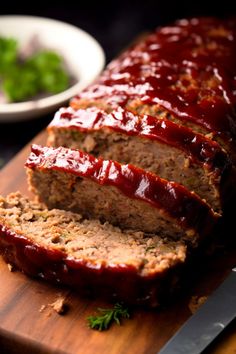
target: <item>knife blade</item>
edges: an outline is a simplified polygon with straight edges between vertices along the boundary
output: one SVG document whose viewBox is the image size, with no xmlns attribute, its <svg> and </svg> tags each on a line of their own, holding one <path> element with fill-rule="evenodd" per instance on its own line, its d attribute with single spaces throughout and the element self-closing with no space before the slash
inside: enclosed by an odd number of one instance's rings
<svg viewBox="0 0 236 354">
<path fill-rule="evenodd" d="M 159 354 L 201 354 L 208 346 L 225 328 L 236 316 L 236 266 L 223 282 L 199 309 L 185 323 L 176 333 L 164 346 L 159 352 Z"/>
</svg>

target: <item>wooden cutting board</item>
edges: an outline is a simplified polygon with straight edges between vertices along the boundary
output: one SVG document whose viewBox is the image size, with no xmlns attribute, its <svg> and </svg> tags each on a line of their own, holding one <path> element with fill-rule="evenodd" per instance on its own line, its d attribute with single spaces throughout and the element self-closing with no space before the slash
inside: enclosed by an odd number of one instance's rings
<svg viewBox="0 0 236 354">
<path fill-rule="evenodd" d="M 195 270 L 191 276 L 191 281 L 181 296 L 175 299 L 174 303 L 162 309 L 156 310 L 133 310 L 131 319 L 123 322 L 121 326 L 114 325 L 108 331 L 100 332 L 88 328 L 86 318 L 90 315 L 95 313 L 97 307 L 110 307 L 110 304 L 99 301 L 80 298 L 76 293 L 64 288 L 58 288 L 42 281 L 29 278 L 19 272 L 10 272 L 7 265 L 0 259 L 0 353 L 31 353 L 103 354 L 152 354 L 157 353 L 165 343 L 187 319 L 191 314 L 189 304 L 194 296 L 200 297 L 209 295 L 227 275 L 236 262 L 236 250 L 232 248 L 223 250 L 202 265 L 199 271 Z M 23 193 L 28 194 L 25 173 L 23 165 L 30 150 L 29 144 L 0 172 L 0 192 L 4 197 L 7 193 L 19 190 Z M 236 353 L 236 323 L 234 322 L 206 352 L 217 354 L 231 354 Z M 50 304 L 56 301 L 59 297 L 64 297 L 69 311 L 63 316 L 55 312 Z M 35 138 L 34 142 L 44 144 L 46 136 L 44 132 Z"/>
</svg>

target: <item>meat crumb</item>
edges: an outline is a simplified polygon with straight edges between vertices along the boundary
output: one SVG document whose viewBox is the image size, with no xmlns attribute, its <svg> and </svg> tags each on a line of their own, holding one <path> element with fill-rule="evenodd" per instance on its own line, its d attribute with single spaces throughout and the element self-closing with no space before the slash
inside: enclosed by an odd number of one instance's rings
<svg viewBox="0 0 236 354">
<path fill-rule="evenodd" d="M 63 294 L 59 293 L 55 301 L 51 303 L 44 304 L 40 307 L 39 312 L 42 313 L 44 312 L 47 317 L 49 317 L 52 315 L 53 311 L 53 310 L 57 313 L 61 315 L 65 314 L 68 311 L 69 307 L 66 301 L 67 294 L 63 296 L 61 295 Z"/>
<path fill-rule="evenodd" d="M 61 315 L 66 313 L 65 312 L 67 311 L 67 306 L 65 302 L 65 298 L 63 297 L 59 297 L 56 301 L 50 304 L 50 305 L 57 313 Z"/>
<path fill-rule="evenodd" d="M 7 266 L 10 272 L 13 272 L 14 270 L 14 266 L 12 264 L 8 263 Z"/>
<path fill-rule="evenodd" d="M 189 308 L 192 314 L 193 314 L 197 311 L 200 306 L 204 304 L 207 299 L 207 296 L 192 296 L 190 301 L 188 305 Z"/>
<path fill-rule="evenodd" d="M 40 314 L 41 313 L 46 309 L 46 305 L 42 305 L 39 310 Z"/>
</svg>

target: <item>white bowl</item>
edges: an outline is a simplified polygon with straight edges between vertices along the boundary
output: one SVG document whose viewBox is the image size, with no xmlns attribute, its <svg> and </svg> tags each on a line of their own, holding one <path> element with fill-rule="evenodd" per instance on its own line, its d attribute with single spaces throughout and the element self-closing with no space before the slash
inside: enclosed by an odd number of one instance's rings
<svg viewBox="0 0 236 354">
<path fill-rule="evenodd" d="M 0 103 L 0 121 L 6 122 L 29 119 L 54 111 L 60 106 L 64 104 L 71 98 L 93 81 L 101 71 L 104 66 L 105 60 L 105 56 L 101 47 L 94 38 L 84 31 L 72 25 L 51 19 L 31 16 L 5 15 L 7 16 L 0 16 L 0 36 L 15 38 L 19 43 L 19 47 L 26 45 L 31 40 L 33 36 L 38 36 L 39 41 L 43 47 L 54 50 L 59 54 L 63 56 L 71 74 L 75 77 L 76 83 L 68 89 L 58 94 L 39 99 L 17 103 Z"/>
</svg>

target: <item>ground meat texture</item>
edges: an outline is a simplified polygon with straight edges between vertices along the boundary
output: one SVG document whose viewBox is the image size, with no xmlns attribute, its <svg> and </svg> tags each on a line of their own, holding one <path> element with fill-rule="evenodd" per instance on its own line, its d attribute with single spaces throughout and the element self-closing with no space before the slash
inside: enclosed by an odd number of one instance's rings
<svg viewBox="0 0 236 354">
<path fill-rule="evenodd" d="M 177 239 L 182 238 L 196 246 L 200 239 L 208 235 L 218 219 L 218 214 L 214 213 L 210 207 L 192 192 L 190 192 L 181 185 L 161 179 L 157 176 L 131 165 L 122 165 L 110 160 L 97 159 L 90 155 L 77 150 L 73 150 L 60 147 L 56 149 L 33 145 L 32 152 L 27 161 L 29 184 L 33 192 L 50 208 L 60 208 L 80 213 L 88 218 L 98 218 L 102 221 L 108 221 L 123 228 L 130 228 L 151 233 L 157 233 Z"/>
<path fill-rule="evenodd" d="M 157 305 L 162 297 L 173 291 L 173 285 L 176 281 L 178 267 L 184 263 L 186 258 L 186 247 L 183 243 L 170 241 L 165 238 L 154 235 L 148 235 L 142 232 L 122 230 L 107 223 L 102 224 L 97 220 L 85 220 L 81 215 L 66 211 L 56 209 L 48 210 L 41 204 L 30 201 L 18 192 L 10 194 L 7 198 L 0 197 L 0 251 L 7 263 L 15 266 L 27 274 L 41 277 L 48 280 L 63 284 L 67 284 L 81 290 L 96 291 L 96 296 L 103 295 L 115 296 L 118 300 L 123 300 L 129 303 L 145 303 L 152 306 Z"/>
<path fill-rule="evenodd" d="M 62 108 L 57 112 L 54 119 L 48 127 L 48 145 L 57 147 L 62 146 L 78 149 L 91 153 L 95 156 L 100 156 L 106 159 L 112 159 L 124 163 L 130 163 L 154 173 L 165 179 L 178 182 L 190 190 L 195 192 L 212 206 L 215 211 L 222 213 L 222 203 L 227 197 L 224 187 L 227 179 L 231 172 L 230 162 L 226 153 L 221 149 L 220 145 L 203 136 L 164 119 L 156 119 L 151 116 L 137 116 L 128 111 L 121 109 L 114 110 L 108 114 L 101 110 L 93 108 L 85 110 L 75 110 Z M 149 125 L 140 122 L 146 119 Z M 145 133 L 151 131 L 152 134 Z M 224 179 L 224 184 L 220 183 Z"/>
</svg>

